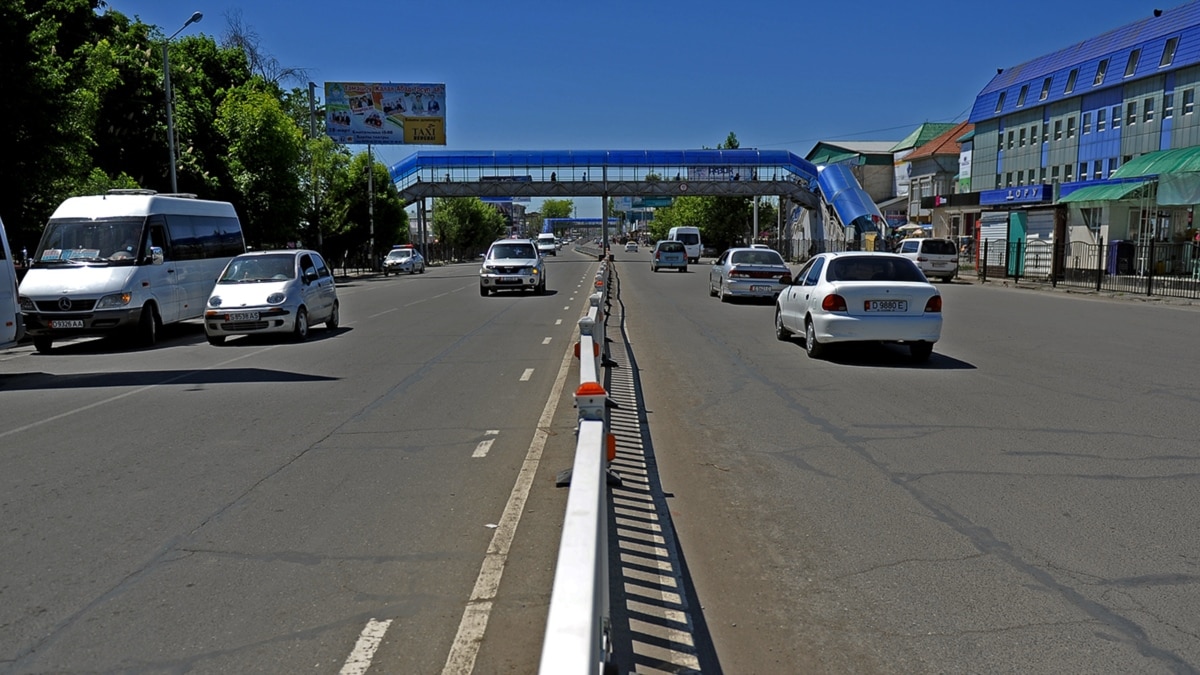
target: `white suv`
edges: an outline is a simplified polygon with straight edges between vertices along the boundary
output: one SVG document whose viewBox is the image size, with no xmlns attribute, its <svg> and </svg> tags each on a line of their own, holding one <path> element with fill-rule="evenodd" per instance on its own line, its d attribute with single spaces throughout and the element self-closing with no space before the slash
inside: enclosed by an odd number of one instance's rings
<svg viewBox="0 0 1200 675">
<path fill-rule="evenodd" d="M 527 239 L 503 239 L 492 243 L 486 255 L 480 271 L 480 296 L 487 296 L 493 291 L 508 289 L 517 290 L 532 290 L 535 294 L 542 295 L 546 290 L 546 278 L 544 262 L 534 243 Z"/>
<path fill-rule="evenodd" d="M 939 277 L 945 282 L 950 282 L 958 272 L 958 254 L 957 247 L 952 240 L 939 238 L 910 238 L 900 241 L 896 252 L 915 261 L 927 278 Z"/>
</svg>

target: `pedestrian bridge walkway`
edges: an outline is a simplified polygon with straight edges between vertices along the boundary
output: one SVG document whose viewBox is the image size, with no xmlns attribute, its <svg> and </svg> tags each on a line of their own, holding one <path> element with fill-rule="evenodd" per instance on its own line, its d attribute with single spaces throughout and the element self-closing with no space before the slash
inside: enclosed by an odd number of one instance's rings
<svg viewBox="0 0 1200 675">
<path fill-rule="evenodd" d="M 819 205 L 817 166 L 788 151 L 739 149 L 735 150 L 660 150 L 420 151 L 390 167 L 390 174 L 406 204 L 433 197 L 531 197 L 554 198 L 595 197 L 760 196 L 777 195 L 814 210 Z"/>
</svg>

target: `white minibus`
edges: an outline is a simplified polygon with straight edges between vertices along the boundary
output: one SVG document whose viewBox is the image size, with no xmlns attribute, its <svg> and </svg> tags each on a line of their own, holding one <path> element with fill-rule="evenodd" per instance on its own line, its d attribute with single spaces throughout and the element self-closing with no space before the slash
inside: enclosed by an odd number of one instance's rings
<svg viewBox="0 0 1200 675">
<path fill-rule="evenodd" d="M 24 332 L 21 312 L 18 301 L 16 272 L 12 253 L 8 243 L 7 236 L 2 220 L 0 220 L 0 349 L 4 349 L 15 345 L 22 339 Z"/>
<path fill-rule="evenodd" d="M 242 230 L 234 207 L 230 203 L 197 199 L 194 195 L 161 195 L 149 190 L 111 190 L 108 194 L 68 198 L 58 207 L 49 220 L 18 292 L 26 330 L 38 352 L 47 353 L 56 339 L 131 331 L 145 347 L 155 344 L 159 329 L 165 324 L 201 317 L 215 281 L 231 258 L 246 251 Z"/>
<path fill-rule="evenodd" d="M 700 234 L 700 230 L 696 227 L 679 226 L 670 228 L 667 239 L 681 242 L 684 244 L 688 262 L 694 263 L 698 263 L 703 250 Z"/>
</svg>

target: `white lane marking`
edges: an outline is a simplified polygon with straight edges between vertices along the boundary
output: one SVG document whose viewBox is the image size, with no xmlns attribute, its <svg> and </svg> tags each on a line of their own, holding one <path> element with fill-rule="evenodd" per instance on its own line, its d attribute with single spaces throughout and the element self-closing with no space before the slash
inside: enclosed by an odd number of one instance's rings
<svg viewBox="0 0 1200 675">
<path fill-rule="evenodd" d="M 340 675 L 364 675 L 370 667 L 374 655 L 384 635 L 392 620 L 382 621 L 371 619 L 360 635 L 353 650 L 340 671 Z"/>
<path fill-rule="evenodd" d="M 547 337 L 543 339 L 542 343 L 543 345 L 547 345 L 551 343 L 552 338 L 551 337 Z"/>
<path fill-rule="evenodd" d="M 564 307 L 564 310 L 570 310 L 570 308 L 571 307 L 568 306 Z"/>
<path fill-rule="evenodd" d="M 555 321 L 555 325 L 561 325 L 562 323 L 562 319 L 558 319 Z"/>
<path fill-rule="evenodd" d="M 276 348 L 276 344 L 259 350 L 235 357 L 208 367 L 189 371 L 150 385 L 145 386 L 120 394 L 71 410 L 0 433 L 0 438 L 23 432 L 36 427 L 140 393 L 147 391 L 155 387 L 173 383 L 197 373 L 213 370 L 246 358 L 251 357 Z"/>
<path fill-rule="evenodd" d="M 529 381 L 535 369 L 531 368 L 526 368 L 520 378 L 520 381 Z"/>
<path fill-rule="evenodd" d="M 368 316 L 369 319 L 373 319 L 384 315 L 393 312 L 398 311 L 399 308 L 393 308 Z"/>
<path fill-rule="evenodd" d="M 488 438 L 478 443 L 472 455 L 473 458 L 485 458 L 496 438 Z M 485 435 L 492 436 L 497 436 L 500 430 L 487 430 Z"/>
<path fill-rule="evenodd" d="M 493 599 L 500 583 L 509 550 L 533 482 L 555 413 L 568 373 L 574 361 L 573 348 L 565 350 L 558 374 L 538 423 L 524 462 L 485 557 L 472 594 L 464 611 L 459 627 L 443 670 L 443 675 L 469 675 L 473 670 L 477 654 L 483 640 Z"/>
</svg>

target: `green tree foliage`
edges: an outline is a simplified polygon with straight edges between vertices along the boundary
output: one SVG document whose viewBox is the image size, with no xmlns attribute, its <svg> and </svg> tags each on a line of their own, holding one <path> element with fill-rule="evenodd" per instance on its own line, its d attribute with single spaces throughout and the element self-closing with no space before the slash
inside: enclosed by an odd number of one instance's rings
<svg viewBox="0 0 1200 675">
<path fill-rule="evenodd" d="M 472 252 L 485 249 L 490 243 L 504 234 L 506 227 L 505 218 L 498 210 L 482 202 L 478 197 L 468 198 L 435 198 L 433 204 L 432 226 L 434 235 L 440 243 L 460 252 Z"/>
<path fill-rule="evenodd" d="M 409 229 L 407 212 L 395 186 L 391 181 L 386 166 L 376 161 L 370 162 L 372 185 L 368 184 L 368 153 L 359 153 L 350 160 L 345 171 L 336 171 L 330 184 L 329 198 L 337 206 L 329 216 L 331 235 L 325 238 L 325 249 L 335 264 L 353 262 L 374 266 L 377 261 L 370 259 L 373 226 L 374 254 L 377 260 L 394 244 L 407 242 Z"/>
<path fill-rule="evenodd" d="M 574 210 L 573 200 L 565 199 L 546 199 L 543 203 L 541 214 L 542 213 L 543 218 L 564 218 L 571 217 Z"/>
</svg>

